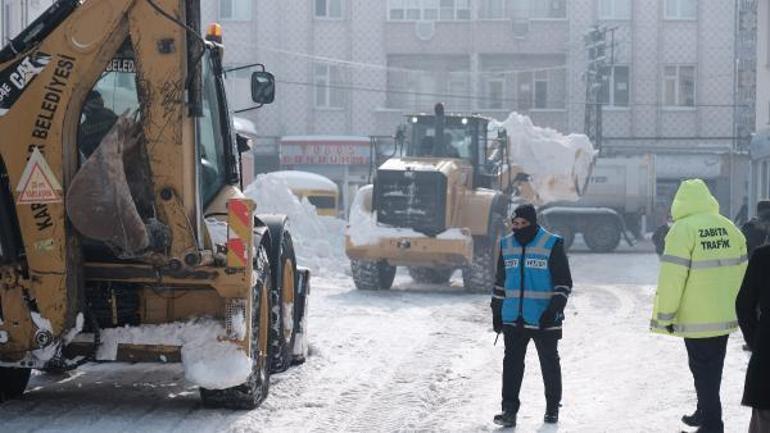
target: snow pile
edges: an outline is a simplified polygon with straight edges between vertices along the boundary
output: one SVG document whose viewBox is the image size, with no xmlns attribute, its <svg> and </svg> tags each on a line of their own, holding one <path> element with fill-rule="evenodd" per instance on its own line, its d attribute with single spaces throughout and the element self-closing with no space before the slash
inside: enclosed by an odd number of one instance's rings
<svg viewBox="0 0 770 433">
<path fill-rule="evenodd" d="M 368 209 L 368 202 L 373 192 L 373 185 L 367 185 L 359 189 L 351 206 L 349 221 L 349 225 L 346 232 L 350 239 L 351 244 L 358 246 L 375 245 L 384 239 L 403 238 L 427 238 L 427 236 L 408 228 L 395 228 L 390 226 L 378 224 L 375 219 L 375 214 Z M 471 237 L 470 233 L 463 229 L 453 228 L 438 234 L 436 238 L 442 240 L 469 240 Z"/>
<path fill-rule="evenodd" d="M 275 213 L 287 215 L 289 219 L 289 229 L 292 235 L 298 265 L 311 269 L 314 273 L 322 270 L 325 274 L 339 272 L 348 267 L 344 249 L 344 230 L 345 222 L 337 218 L 318 216 L 315 207 L 305 199 L 301 201 L 292 193 L 287 183 L 282 179 L 263 174 L 258 176 L 256 180 L 246 189 L 245 194 L 257 203 L 257 213 L 266 214 Z"/>
<path fill-rule="evenodd" d="M 512 162 L 522 167 L 524 171 L 532 176 L 532 184 L 540 199 L 540 205 L 556 201 L 577 201 L 583 191 L 578 191 L 576 187 L 582 189 L 590 175 L 591 168 L 597 153 L 587 136 L 580 134 L 571 134 L 566 136 L 552 129 L 535 126 L 529 117 L 512 112 L 506 120 L 501 122 L 494 121 L 489 124 L 490 136 L 497 136 L 497 128 L 506 128 L 509 140 L 510 155 Z"/>
<path fill-rule="evenodd" d="M 401 228 L 397 229 L 384 226 L 379 226 L 375 220 L 374 213 L 367 209 L 367 204 L 368 198 L 372 196 L 373 190 L 373 185 L 367 185 L 359 189 L 350 208 L 349 224 L 347 231 L 351 243 L 355 246 L 360 246 L 377 244 L 382 239 L 395 236 L 408 237 L 417 237 L 424 236 L 411 229 Z"/>
<path fill-rule="evenodd" d="M 212 389 L 223 389 L 239 385 L 245 382 L 251 373 L 252 359 L 234 343 L 219 340 L 226 337 L 225 329 L 220 322 L 210 319 L 199 318 L 186 322 L 179 322 L 157 325 L 145 325 L 136 327 L 108 328 L 100 331 L 101 344 L 96 354 L 96 360 L 116 360 L 119 344 L 181 346 L 182 362 L 187 380 L 202 387 Z"/>
</svg>

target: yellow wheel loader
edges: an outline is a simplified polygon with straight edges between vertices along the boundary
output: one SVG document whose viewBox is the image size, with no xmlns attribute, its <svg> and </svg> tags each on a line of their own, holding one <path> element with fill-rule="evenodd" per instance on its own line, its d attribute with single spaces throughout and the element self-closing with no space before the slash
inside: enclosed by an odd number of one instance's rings
<svg viewBox="0 0 770 433">
<path fill-rule="evenodd" d="M 398 129 L 395 148 L 389 158 L 376 169 L 373 185 L 362 188 L 354 199 L 346 235 L 346 252 L 351 261 L 352 275 L 358 289 L 369 290 L 390 289 L 398 266 L 406 266 L 415 281 L 423 283 L 446 283 L 456 269 L 461 269 L 465 289 L 474 292 L 487 292 L 493 287 L 498 253 L 498 240 L 504 231 L 511 194 L 533 197 L 525 174 L 509 161 L 506 132 L 501 130 L 498 138 L 488 139 L 489 119 L 478 115 L 445 114 L 443 104 L 437 104 L 435 114 L 416 114 L 406 116 L 406 126 Z"/>
<path fill-rule="evenodd" d="M 244 197 L 240 177 L 240 153 L 250 148 L 247 138 L 236 135 L 226 97 L 221 27 L 213 25 L 205 38 L 200 35 L 200 0 L 58 0 L 38 19 L 0 51 L 0 329 L 0 401 L 22 395 L 32 370 L 68 370 L 90 361 L 182 362 L 187 380 L 200 386 L 204 405 L 244 409 L 257 407 L 267 395 L 271 373 L 303 361 L 307 347 L 304 340 L 305 312 L 309 289 L 309 272 L 297 264 L 285 216 L 259 216 L 259 204 Z M 250 90 L 257 107 L 273 101 L 275 79 L 260 65 L 254 65 Z"/>
</svg>

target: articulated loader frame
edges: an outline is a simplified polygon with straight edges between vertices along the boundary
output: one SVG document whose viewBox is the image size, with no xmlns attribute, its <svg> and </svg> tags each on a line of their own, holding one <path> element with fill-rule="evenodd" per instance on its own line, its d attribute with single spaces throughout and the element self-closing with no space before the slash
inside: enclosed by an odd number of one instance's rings
<svg viewBox="0 0 770 433">
<path fill-rule="evenodd" d="M 198 35 L 199 4 L 197 0 L 86 0 L 61 0 L 0 53 L 0 100 L 0 242 L 0 398 L 19 395 L 18 382 L 30 368 L 70 368 L 93 357 L 99 332 L 85 293 L 113 283 L 137 292 L 142 306 L 141 325 L 164 324 L 206 314 L 221 322 L 226 332 L 218 340 L 236 344 L 253 362 L 252 374 L 243 384 L 231 389 L 202 391 L 205 403 L 241 408 L 256 407 L 266 395 L 269 372 L 302 360 L 305 353 L 295 351 L 303 326 L 309 274 L 297 266 L 285 218 L 259 218 L 253 202 L 244 198 L 238 187 L 236 152 L 229 124 L 220 131 L 230 176 L 212 203 L 200 203 L 197 117 L 200 113 L 200 65 L 204 50 L 221 56 L 222 46 L 206 42 Z M 78 130 L 85 98 L 125 40 L 130 40 L 134 49 L 142 142 L 149 166 L 151 198 L 156 218 L 169 230 L 165 246 L 128 259 L 84 257 L 81 236 L 70 221 L 66 209 L 67 191 L 79 169 Z M 128 344 L 119 347 L 117 360 L 179 360 L 179 346 Z M 228 223 L 227 244 L 217 246 L 206 230 L 203 215 Z M 189 294 L 191 301 L 170 301 L 158 293 Z M 245 318 L 246 333 L 234 331 L 234 314 Z M 83 330 L 84 323 L 94 341 L 74 337 Z M 22 187 L 19 183 L 27 175 L 35 187 Z M 227 106 L 215 108 L 227 117 Z"/>
</svg>

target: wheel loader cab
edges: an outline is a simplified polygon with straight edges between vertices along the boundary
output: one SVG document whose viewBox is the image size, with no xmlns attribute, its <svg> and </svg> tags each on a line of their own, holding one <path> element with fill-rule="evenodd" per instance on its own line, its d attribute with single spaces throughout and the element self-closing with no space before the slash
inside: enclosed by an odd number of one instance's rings
<svg viewBox="0 0 770 433">
<path fill-rule="evenodd" d="M 488 144 L 487 131 L 488 119 L 479 116 L 435 115 L 412 115 L 407 117 L 407 128 L 405 136 L 406 156 L 422 158 L 448 158 L 465 160 L 473 169 L 473 181 L 472 188 L 490 188 L 495 177 L 494 171 L 496 155 L 488 151 Z"/>
</svg>

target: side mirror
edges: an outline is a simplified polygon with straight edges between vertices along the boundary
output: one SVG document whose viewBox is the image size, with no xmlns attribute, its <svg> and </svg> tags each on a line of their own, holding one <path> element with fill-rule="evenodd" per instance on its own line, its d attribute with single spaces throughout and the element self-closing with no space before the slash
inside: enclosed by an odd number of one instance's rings
<svg viewBox="0 0 770 433">
<path fill-rule="evenodd" d="M 241 133 L 236 133 L 236 142 L 239 153 L 247 152 L 252 150 L 252 140 L 248 136 L 240 134 Z"/>
<path fill-rule="evenodd" d="M 269 104 L 273 102 L 275 97 L 275 79 L 272 73 L 264 71 L 257 71 L 252 73 L 251 78 L 251 93 L 253 102 L 260 104 Z"/>
</svg>

